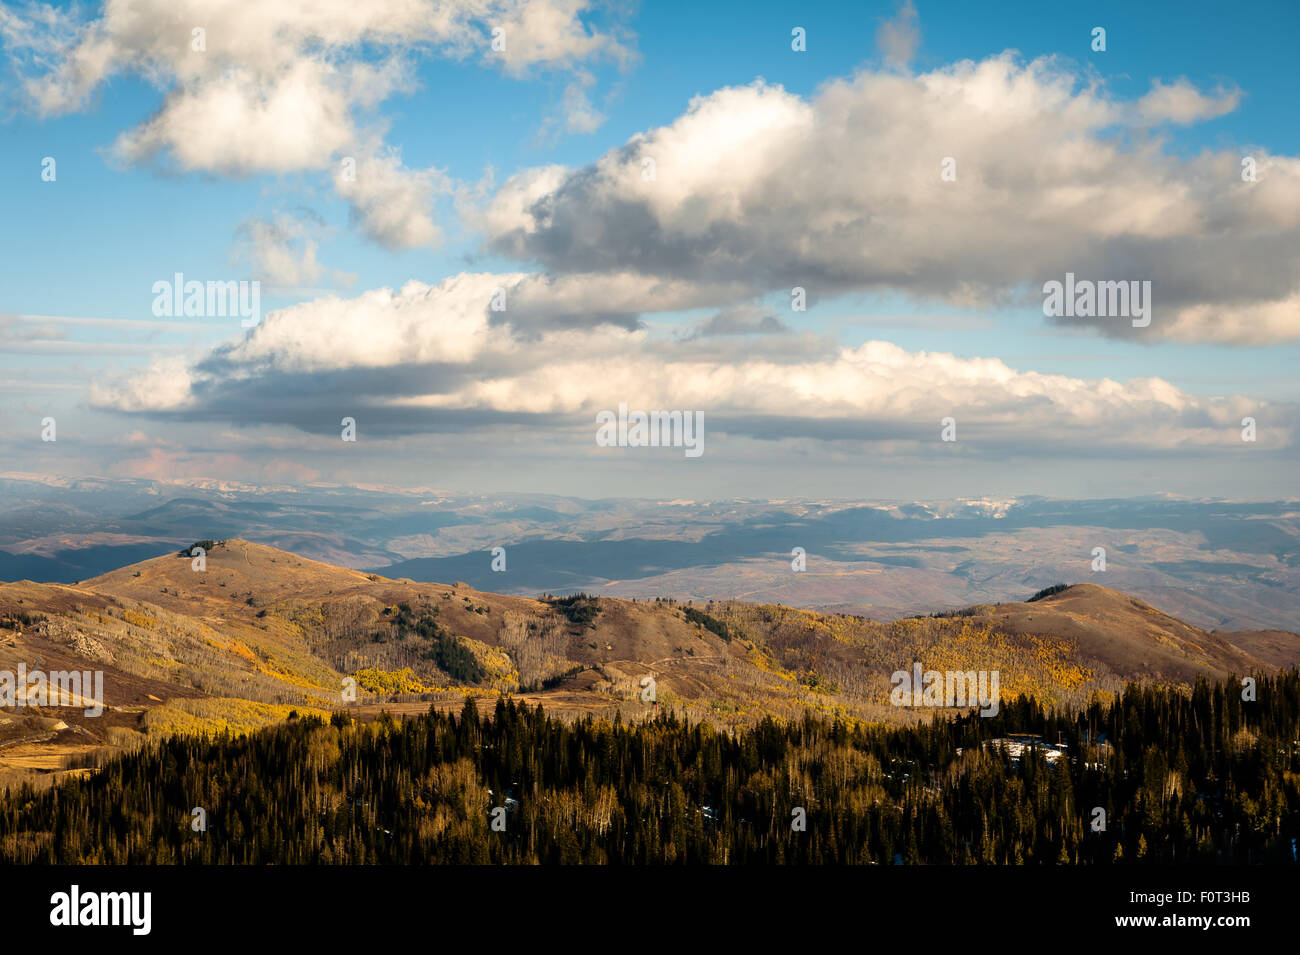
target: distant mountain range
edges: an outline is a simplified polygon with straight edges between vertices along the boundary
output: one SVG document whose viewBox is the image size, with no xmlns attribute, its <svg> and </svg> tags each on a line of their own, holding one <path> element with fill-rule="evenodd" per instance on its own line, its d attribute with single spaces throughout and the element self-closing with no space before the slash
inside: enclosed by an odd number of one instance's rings
<svg viewBox="0 0 1300 955">
<path fill-rule="evenodd" d="M 1165 498 L 1071 501 L 1030 498 L 931 502 L 596 500 L 527 494 L 489 496 L 424 489 L 264 487 L 213 482 L 175 483 L 101 479 L 70 480 L 11 475 L 0 477 L 0 578 L 72 583 L 204 538 L 245 538 L 335 564 L 415 580 L 463 580 L 480 589 L 518 595 L 591 591 L 606 595 L 710 600 L 745 599 L 866 615 L 881 620 L 974 604 L 1013 600 L 1057 581 L 1092 581 L 1161 605 L 1176 606 L 1184 620 L 1209 629 L 1300 629 L 1300 503 L 1204 501 Z M 805 572 L 791 568 L 795 547 L 806 552 Z M 492 550 L 505 548 L 505 571 L 494 571 Z M 1097 547 L 1106 551 L 1105 571 L 1093 570 Z"/>
</svg>

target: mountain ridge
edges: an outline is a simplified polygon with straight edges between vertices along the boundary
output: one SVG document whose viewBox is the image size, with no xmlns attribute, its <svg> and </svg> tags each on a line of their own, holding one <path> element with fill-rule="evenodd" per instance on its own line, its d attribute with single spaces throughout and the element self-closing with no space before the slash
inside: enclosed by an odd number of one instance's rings
<svg viewBox="0 0 1300 955">
<path fill-rule="evenodd" d="M 663 705 L 723 725 L 746 725 L 765 716 L 790 718 L 809 710 L 850 721 L 909 722 L 926 714 L 889 705 L 890 674 L 919 662 L 932 669 L 998 670 L 1003 700 L 1025 692 L 1048 704 L 1075 705 L 1112 694 L 1130 680 L 1188 687 L 1198 678 L 1270 672 L 1300 664 L 1300 636 L 1282 630 L 1211 633 L 1125 594 L 1088 582 L 1031 601 L 982 605 L 890 622 L 766 603 L 623 599 L 605 596 L 529 597 L 479 590 L 462 583 L 415 582 L 342 567 L 237 538 L 211 544 L 201 562 L 173 551 L 70 585 L 19 581 L 0 584 L 0 668 L 103 669 L 107 718 L 98 721 L 55 707 L 68 728 L 45 741 L 83 751 L 174 730 L 244 729 L 281 719 L 289 707 L 323 711 L 354 704 L 371 714 L 383 708 L 414 711 L 509 693 L 571 715 L 618 713 L 632 720 Z M 0 728 L 0 771 L 13 766 L 14 741 L 36 735 L 26 720 L 48 715 L 19 709 Z M 348 680 L 355 681 L 355 701 L 344 697 Z"/>
</svg>

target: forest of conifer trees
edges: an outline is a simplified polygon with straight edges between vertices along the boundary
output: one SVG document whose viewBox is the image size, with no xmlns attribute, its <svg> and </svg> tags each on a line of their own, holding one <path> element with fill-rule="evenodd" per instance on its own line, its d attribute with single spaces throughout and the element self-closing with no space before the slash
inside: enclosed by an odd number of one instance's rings
<svg viewBox="0 0 1300 955">
<path fill-rule="evenodd" d="M 581 864 L 1295 863 L 1300 822 L 1300 672 L 1259 680 L 1257 701 L 1243 702 L 1240 683 L 1198 684 L 1191 692 L 1131 685 L 1117 701 L 1075 713 L 1050 712 L 1025 697 L 1005 702 L 995 718 L 970 716 L 913 727 L 857 726 L 811 717 L 783 724 L 770 719 L 731 735 L 666 714 L 637 725 L 594 720 L 566 723 L 504 698 L 483 718 L 469 700 L 461 713 L 359 723 L 340 711 L 330 721 L 302 717 L 249 736 L 173 737 L 114 759 L 94 774 L 39 793 L 28 785 L 0 799 L 0 861 L 7 863 L 542 863 Z M 1011 747 L 1032 737 L 1056 745 L 1057 760 L 1042 746 Z M 194 831 L 195 808 L 203 809 L 206 831 Z"/>
</svg>

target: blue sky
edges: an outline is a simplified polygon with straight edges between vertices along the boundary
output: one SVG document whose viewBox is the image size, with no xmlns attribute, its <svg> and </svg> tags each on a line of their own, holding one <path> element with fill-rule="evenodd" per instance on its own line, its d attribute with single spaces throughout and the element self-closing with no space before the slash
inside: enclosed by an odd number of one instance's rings
<svg viewBox="0 0 1300 955">
<path fill-rule="evenodd" d="M 581 171 L 641 135 L 680 121 L 693 100 L 763 80 L 806 105 L 859 71 L 911 81 L 1015 51 L 1015 70 L 1049 56 L 1052 71 L 1110 104 L 1136 104 L 1159 82 L 1199 91 L 1195 120 L 1079 129 L 1079 150 L 1158 139 L 1161 177 L 1199 170 L 1198 156 L 1260 153 L 1284 159 L 1267 184 L 1279 201 L 1292 202 L 1300 77 L 1290 66 L 1300 9 L 1287 2 L 1256 4 L 1248 17 L 1225 4 L 1091 4 L 1050 11 L 1040 3 L 917 3 L 915 44 L 901 64 L 887 60 L 877 30 L 914 21 L 898 4 L 676 4 L 583 6 L 552 0 L 582 35 L 610 38 L 593 53 L 582 44 L 502 67 L 483 48 L 491 22 L 466 19 L 461 35 L 359 36 L 322 54 L 301 23 L 283 26 L 304 36 L 301 60 L 376 66 L 398 58 L 408 73 L 377 105 L 332 84 L 350 118 L 348 133 L 399 154 L 404 175 L 426 172 L 436 184 L 427 209 L 441 240 L 416 244 L 381 236 L 332 181 L 339 151 L 325 148 L 314 167 L 276 171 L 275 146 L 239 145 L 239 167 L 178 158 L 174 127 L 165 127 L 154 149 L 124 156 L 113 144 L 158 115 L 168 91 L 202 93 L 222 70 L 260 68 L 219 45 L 188 58 L 87 8 L 78 21 L 112 38 L 117 60 L 77 103 L 41 107 L 39 93 L 56 87 L 76 47 L 19 26 L 51 20 L 31 5 L 4 4 L 6 111 L 0 173 L 5 180 L 1 314 L 103 320 L 83 323 L 7 319 L 0 331 L 4 410 L 0 433 L 13 472 L 427 483 L 412 458 L 460 450 L 445 479 L 500 490 L 563 490 L 594 496 L 618 493 L 716 496 L 732 486 L 780 497 L 805 480 L 808 495 L 846 491 L 862 461 L 889 462 L 881 484 L 894 493 L 921 485 L 953 494 L 1109 493 L 1117 470 L 1126 489 L 1231 496 L 1286 496 L 1294 468 L 1294 378 L 1300 318 L 1285 319 L 1288 298 L 1275 291 L 1271 331 L 1218 334 L 1213 309 L 1239 306 L 1185 296 L 1190 313 L 1176 334 L 1118 335 L 1050 323 L 1027 291 L 1041 278 L 1001 264 L 982 274 L 978 234 L 968 242 L 973 263 L 959 275 L 913 284 L 905 260 L 881 280 L 866 254 L 836 285 L 815 290 L 808 312 L 789 312 L 786 285 L 764 286 L 747 267 L 714 276 L 691 268 L 690 282 L 737 281 L 753 285 L 631 308 L 656 338 L 677 341 L 716 313 L 741 306 L 776 315 L 789 341 L 804 340 L 809 359 L 879 339 L 908 353 L 1000 360 L 1015 371 L 1085 382 L 1162 379 L 1188 399 L 1151 427 L 1171 433 L 1155 458 L 1132 432 L 1113 439 L 1116 415 L 1143 417 L 1143 387 L 1096 414 L 1065 410 L 1059 442 L 1012 437 L 1017 414 L 1027 435 L 1043 424 L 1041 404 L 1062 405 L 1049 385 L 1004 383 L 1008 396 L 969 411 L 988 433 L 985 449 L 970 447 L 962 481 L 935 477 L 934 449 L 914 444 L 938 426 L 917 410 L 916 437 L 844 425 L 822 443 L 766 408 L 763 422 L 736 423 L 694 474 L 666 454 L 590 464 L 590 449 L 538 438 L 541 416 L 522 428 L 511 414 L 540 415 L 566 435 L 589 432 L 590 413 L 617 398 L 588 395 L 512 408 L 500 396 L 458 395 L 453 424 L 386 426 L 366 463 L 337 463 L 340 450 L 289 414 L 257 421 L 195 391 L 171 405 L 125 400 L 120 384 L 162 358 L 200 365 L 217 351 L 226 381 L 255 373 L 221 350 L 256 336 L 221 318 L 151 323 L 152 284 L 177 272 L 200 279 L 262 279 L 263 311 L 417 281 L 434 286 L 461 272 L 579 277 L 608 267 L 587 264 L 572 237 L 493 234 L 478 217 L 511 193 L 510 177 L 557 164 L 579 189 Z M 1157 222 L 1125 223 L 1163 290 L 1173 287 L 1180 242 L 1233 273 L 1261 228 L 1293 263 L 1297 233 L 1293 218 L 1237 223 L 1224 197 L 1200 183 L 1187 204 L 1233 220 L 1230 229 L 1189 224 L 1166 236 Z M 314 246 L 315 280 L 284 291 L 247 245 L 250 222 L 300 227 Z M 1256 401 L 1272 426 L 1245 473 L 1212 440 Z M 720 338 L 710 377 L 743 376 L 747 355 L 790 352 L 755 334 Z M 863 217 L 892 204 L 889 167 L 864 131 Z M 282 370 L 301 360 L 288 333 L 281 344 L 250 349 Z M 601 120 L 567 128 L 567 93 L 576 89 Z M 634 270 L 657 233 L 610 252 L 618 268 Z M 848 417 L 842 395 L 822 395 L 811 425 Z M 32 443 L 46 414 L 59 418 L 61 448 Z M 911 375 L 970 379 L 970 367 L 907 366 Z M 738 421 L 747 399 L 721 395 L 713 421 Z M 995 244 L 1018 228 L 1014 214 L 986 220 Z M 613 349 L 598 318 L 565 316 Z M 607 230 L 620 205 L 591 203 L 591 218 Z M 1083 263 L 1116 261 L 1106 233 Z M 1050 199 L 1029 195 L 1025 214 L 1046 215 Z M 807 51 L 791 51 L 791 28 L 807 30 Z M 500 18 L 515 17 L 528 3 L 501 0 Z M 1106 52 L 1089 49 L 1096 25 L 1106 29 Z M 57 180 L 41 181 L 41 161 L 56 159 Z M 951 283 L 974 281 L 980 294 L 953 295 Z M 1110 180 L 1098 172 L 1084 187 L 1103 195 Z M 627 391 L 674 398 L 638 380 Z M 811 208 L 792 184 L 788 209 Z M 851 141 L 837 140 L 841 163 L 852 164 Z M 882 135 L 907 117 L 881 115 Z M 386 223 L 382 195 L 366 208 Z M 708 148 L 723 158 L 732 145 L 720 138 Z M 1231 109 L 1205 105 L 1216 96 L 1232 96 Z M 992 209 L 1012 208 L 1003 187 Z M 1080 464 L 1070 446 L 1094 447 Z M 190 75 L 195 56 L 212 70 Z M 736 163 L 754 160 L 737 144 Z M 665 239 L 664 261 L 679 254 Z"/>
</svg>

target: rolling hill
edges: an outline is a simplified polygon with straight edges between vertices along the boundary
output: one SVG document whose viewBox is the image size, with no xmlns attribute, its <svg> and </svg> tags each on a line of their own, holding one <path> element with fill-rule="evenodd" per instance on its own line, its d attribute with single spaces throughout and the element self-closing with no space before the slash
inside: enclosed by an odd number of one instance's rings
<svg viewBox="0 0 1300 955">
<path fill-rule="evenodd" d="M 0 583 L 0 670 L 99 670 L 104 673 L 104 714 L 92 717 L 70 706 L 8 708 L 0 717 L 0 772 L 68 770 L 67 757 L 84 760 L 170 732 L 244 730 L 283 719 L 291 709 L 324 711 L 354 704 L 362 714 L 460 705 L 466 694 L 492 699 L 507 692 L 564 715 L 599 713 L 633 719 L 663 705 L 723 726 L 745 725 L 768 715 L 792 718 L 808 710 L 850 721 L 911 721 L 928 713 L 889 705 L 890 675 L 919 661 L 926 669 L 997 670 L 1002 700 L 1027 692 L 1048 703 L 1077 704 L 1114 693 L 1131 680 L 1186 687 L 1198 678 L 1270 672 L 1300 663 L 1300 636 L 1282 631 L 1209 632 L 1190 625 L 1124 593 L 1081 583 L 1030 602 L 991 604 L 883 623 L 859 616 L 733 601 L 688 605 L 669 599 L 507 596 L 455 584 L 412 582 L 327 564 L 239 538 L 211 544 L 202 565 L 176 551 L 73 584 Z"/>
</svg>

